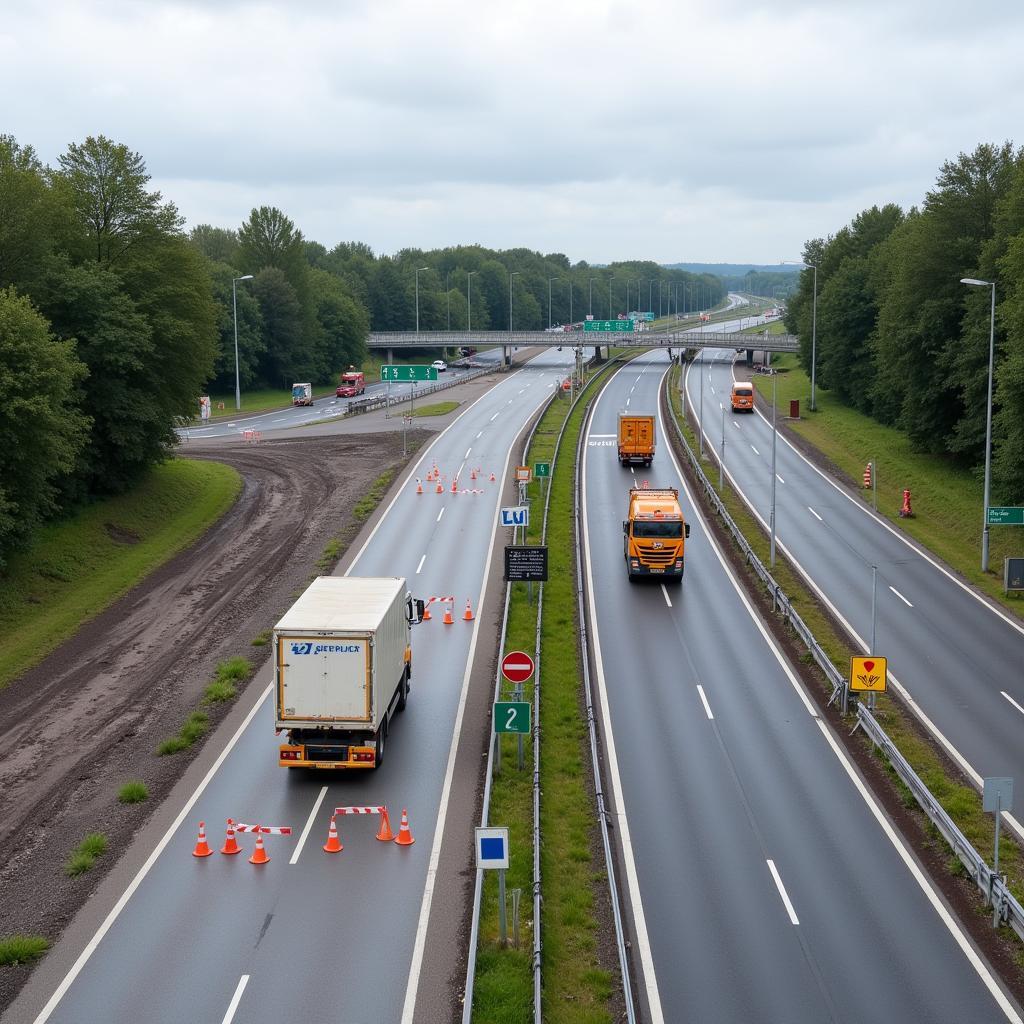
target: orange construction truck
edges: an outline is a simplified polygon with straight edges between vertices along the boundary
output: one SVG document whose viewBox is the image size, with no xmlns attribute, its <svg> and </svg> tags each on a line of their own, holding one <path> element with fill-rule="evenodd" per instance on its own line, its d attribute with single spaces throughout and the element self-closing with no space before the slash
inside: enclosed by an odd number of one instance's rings
<svg viewBox="0 0 1024 1024">
<path fill-rule="evenodd" d="M 732 386 L 731 391 L 731 411 L 734 413 L 742 411 L 753 413 L 754 407 L 753 387 L 751 383 L 747 381 L 735 381 Z"/>
<path fill-rule="evenodd" d="M 653 414 L 633 414 L 621 412 L 618 418 L 618 455 L 620 463 L 624 466 L 634 463 L 650 467 L 654 456 L 655 448 L 655 418 Z"/>
<path fill-rule="evenodd" d="M 681 583 L 684 570 L 684 555 L 685 539 L 689 537 L 690 527 L 685 521 L 679 501 L 679 491 L 675 488 L 630 488 L 627 518 L 623 523 L 624 551 L 627 574 L 630 581 L 646 576 L 667 577 Z"/>
</svg>

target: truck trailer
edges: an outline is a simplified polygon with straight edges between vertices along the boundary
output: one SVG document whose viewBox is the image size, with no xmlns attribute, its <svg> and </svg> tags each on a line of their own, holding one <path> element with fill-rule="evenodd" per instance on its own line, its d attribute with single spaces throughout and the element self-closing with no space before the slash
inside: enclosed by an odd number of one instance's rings
<svg viewBox="0 0 1024 1024">
<path fill-rule="evenodd" d="M 406 708 L 412 675 L 411 626 L 422 619 L 423 603 L 410 597 L 404 578 L 317 577 L 273 629 L 276 729 L 287 733 L 286 742 L 280 746 L 279 765 L 291 768 L 334 769 L 375 768 L 382 764 L 392 715 Z"/>
<path fill-rule="evenodd" d="M 641 464 L 647 467 L 651 466 L 655 450 L 655 416 L 651 414 L 635 414 L 620 412 L 618 419 L 618 455 L 620 463 L 624 466 L 632 464 Z"/>
</svg>

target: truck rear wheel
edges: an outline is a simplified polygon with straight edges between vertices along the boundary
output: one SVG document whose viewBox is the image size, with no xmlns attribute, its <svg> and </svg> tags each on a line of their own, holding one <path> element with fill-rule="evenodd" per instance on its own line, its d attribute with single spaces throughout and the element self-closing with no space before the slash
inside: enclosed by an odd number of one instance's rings
<svg viewBox="0 0 1024 1024">
<path fill-rule="evenodd" d="M 377 731 L 375 743 L 375 767 L 379 767 L 383 764 L 386 745 L 388 726 L 388 719 L 385 717 Z"/>
</svg>

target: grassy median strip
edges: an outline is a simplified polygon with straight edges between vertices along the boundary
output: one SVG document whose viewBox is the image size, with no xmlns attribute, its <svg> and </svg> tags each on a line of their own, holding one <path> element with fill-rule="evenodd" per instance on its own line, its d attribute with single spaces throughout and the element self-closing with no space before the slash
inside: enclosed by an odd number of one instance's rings
<svg viewBox="0 0 1024 1024">
<path fill-rule="evenodd" d="M 443 401 L 421 406 L 420 406 L 411 411 L 410 415 L 414 417 L 432 417 L 445 415 L 457 409 L 461 403 L 457 401 Z"/>
<path fill-rule="evenodd" d="M 20 675 L 149 574 L 195 540 L 230 508 L 241 490 L 241 478 L 232 468 L 212 462 L 177 459 L 154 468 L 132 492 L 92 504 L 69 519 L 43 527 L 23 551 L 13 556 L 0 579 L 0 675 L 0 689 Z"/>
<path fill-rule="evenodd" d="M 994 816 L 983 811 L 980 794 L 947 769 L 945 761 L 923 733 L 912 713 L 886 694 L 879 694 L 876 716 L 899 751 L 979 853 L 991 864 L 994 845 Z M 835 627 L 803 580 L 778 550 L 772 575 L 837 669 L 844 674 L 848 673 L 850 656 L 861 652 Z M 726 481 L 725 490 L 719 493 L 728 511 L 762 563 L 768 567 L 770 555 L 769 538 L 731 485 Z M 1003 829 L 1000 843 L 1000 869 L 1007 877 L 1011 890 L 1018 899 L 1024 899 L 1024 856 Z M 680 370 L 675 366 L 668 384 L 670 399 L 677 416 L 681 417 L 678 383 Z M 916 800 L 890 769 L 892 780 L 907 808 L 917 809 Z M 923 827 L 940 849 L 949 849 L 922 812 L 918 812 Z M 709 455 L 701 463 L 707 478 L 716 486 L 718 477 L 717 464 Z M 749 590 L 764 590 L 759 579 L 747 568 L 742 574 Z M 962 874 L 964 870 L 958 859 L 949 852 L 948 865 L 953 874 Z M 688 443 L 697 452 L 699 441 L 687 423 L 684 430 Z M 865 735 L 862 742 L 880 758 L 884 757 Z M 819 675 L 823 691 L 830 692 L 830 685 Z M 1003 932 L 1012 939 L 1015 935 L 1004 927 Z M 810 663 L 809 652 L 804 660 Z"/>
<path fill-rule="evenodd" d="M 530 484 L 531 522 L 526 542 L 540 544 L 544 497 L 542 488 L 553 487 L 548 529 L 549 580 L 545 587 L 541 640 L 541 729 L 542 735 L 541 790 L 544 1021 L 554 1024 L 599 1024 L 612 1021 L 609 1003 L 615 979 L 599 962 L 595 894 L 608 883 L 602 865 L 595 862 L 593 851 L 599 846 L 590 778 L 587 727 L 581 708 L 582 674 L 576 642 L 574 544 L 572 510 L 576 444 L 583 417 L 582 405 L 573 412 L 565 433 L 555 474 L 548 482 Z M 502 949 L 499 944 L 497 881 L 492 871 L 485 880 L 474 996 L 474 1021 L 490 1024 L 519 1024 L 532 1018 L 532 774 L 533 756 L 532 737 L 524 737 L 524 770 L 517 770 L 518 737 L 508 734 L 502 738 L 501 769 L 492 786 L 490 822 L 509 826 L 512 857 L 506 879 L 507 890 L 521 889 L 519 948 Z M 505 649 L 534 653 L 538 587 L 529 602 L 527 584 L 513 584 Z M 542 417 L 529 450 L 528 463 L 553 462 L 556 437 L 569 411 L 568 394 L 557 397 Z M 525 686 L 522 699 L 533 702 L 532 683 Z"/>
</svg>

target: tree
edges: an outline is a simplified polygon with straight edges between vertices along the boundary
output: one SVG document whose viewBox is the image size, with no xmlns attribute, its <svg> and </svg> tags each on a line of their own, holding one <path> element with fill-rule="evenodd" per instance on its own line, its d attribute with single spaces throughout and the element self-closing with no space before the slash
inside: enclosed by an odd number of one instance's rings
<svg viewBox="0 0 1024 1024">
<path fill-rule="evenodd" d="M 62 177 L 96 262 L 116 263 L 123 259 L 133 244 L 146 235 L 178 232 L 183 222 L 173 204 L 163 203 L 160 192 L 146 192 L 149 179 L 142 156 L 102 136 L 89 137 L 81 144 L 70 144 L 66 153 L 59 157 Z"/>
<path fill-rule="evenodd" d="M 196 248 L 201 252 L 212 262 L 221 262 L 230 266 L 237 266 L 239 259 L 239 250 L 240 246 L 238 232 L 233 230 L 215 227 L 208 224 L 201 224 L 194 227 L 189 234 L 189 239 Z"/>
<path fill-rule="evenodd" d="M 310 373 L 312 354 L 304 344 L 302 310 L 297 295 L 281 269 L 268 266 L 257 274 L 253 283 L 253 292 L 259 304 L 263 323 L 266 353 L 261 370 L 260 378 L 273 387 L 286 387 L 297 380 L 313 379 Z"/>
<path fill-rule="evenodd" d="M 17 542 L 54 509 L 58 478 L 70 472 L 85 442 L 88 420 L 75 406 L 75 391 L 88 372 L 75 355 L 73 342 L 55 340 L 45 319 L 33 307 L 28 298 L 9 288 L 0 292 L 0 568 Z"/>
<path fill-rule="evenodd" d="M 216 322 L 218 341 L 211 387 L 216 390 L 233 392 L 235 385 L 235 328 L 233 302 L 232 279 L 237 276 L 235 270 L 225 263 L 214 263 L 211 267 L 213 282 L 213 297 L 216 304 Z M 236 289 L 239 380 L 242 388 L 247 389 L 258 382 L 266 351 L 263 322 L 259 304 L 247 282 L 238 282 Z"/>
<path fill-rule="evenodd" d="M 369 327 L 369 317 L 364 307 L 348 293 L 339 279 L 325 271 L 314 269 L 311 276 L 317 319 L 322 330 L 322 364 L 325 369 L 318 377 L 323 379 L 351 364 L 361 365 L 366 354 L 366 337 Z"/>
<path fill-rule="evenodd" d="M 23 287 L 34 281 L 43 258 L 51 250 L 52 197 L 47 185 L 45 170 L 31 146 L 21 147 L 11 135 L 0 135 L 0 287 L 13 284 Z"/>
</svg>

